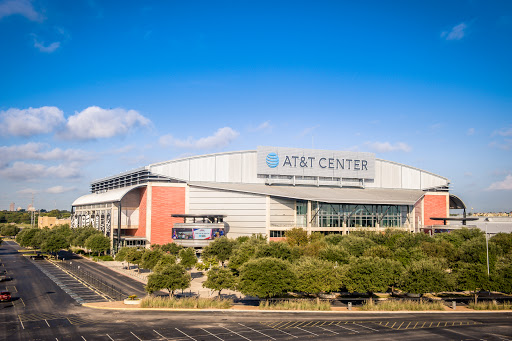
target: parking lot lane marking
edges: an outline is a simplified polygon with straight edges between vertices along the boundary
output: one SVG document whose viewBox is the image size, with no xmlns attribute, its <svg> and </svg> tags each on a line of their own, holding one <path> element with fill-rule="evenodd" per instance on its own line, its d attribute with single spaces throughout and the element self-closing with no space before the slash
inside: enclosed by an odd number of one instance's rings
<svg viewBox="0 0 512 341">
<path fill-rule="evenodd" d="M 286 322 L 283 324 L 277 327 L 275 327 L 273 328 L 284 329 L 290 327 L 290 325 L 296 322 L 297 321 L 293 322 L 295 321 L 289 321 L 287 322 Z"/>
<path fill-rule="evenodd" d="M 195 341 L 197 341 L 197 340 L 185 333 L 179 329 L 178 328 L 174 328 L 184 335 Z"/>
<path fill-rule="evenodd" d="M 410 327 L 411 322 L 407 323 L 409 324 L 403 329 L 408 329 L 409 325 Z"/>
<path fill-rule="evenodd" d="M 109 334 L 106 334 L 106 335 L 110 340 L 114 341 L 114 339 L 112 337 L 111 338 Z"/>
<path fill-rule="evenodd" d="M 291 336 L 291 337 L 298 338 L 298 337 L 294 335 L 282 330 L 283 329 L 274 329 L 280 332 Z"/>
<path fill-rule="evenodd" d="M 45 321 L 49 328 L 51 328 L 47 320 L 45 318 L 44 322 Z"/>
<path fill-rule="evenodd" d="M 211 335 L 220 340 L 224 341 L 223 339 L 216 335 L 203 328 L 199 328 L 201 329 L 207 333 Z"/>
<path fill-rule="evenodd" d="M 23 299 L 20 297 L 20 299 L 24 307 L 26 307 L 26 306 Z"/>
<path fill-rule="evenodd" d="M 316 327 L 330 332 L 336 334 L 340 334 L 338 333 L 323 327 L 319 326 Z"/>
<path fill-rule="evenodd" d="M 23 329 L 25 329 L 25 328 L 21 319 L 20 315 L 18 315 L 19 319 Z"/>
<path fill-rule="evenodd" d="M 221 327 L 243 338 L 247 340 L 252 341 L 252 340 L 240 334 L 225 327 Z"/>
<path fill-rule="evenodd" d="M 422 326 L 419 328 L 423 328 L 426 323 L 425 321 Z"/>
<path fill-rule="evenodd" d="M 130 333 L 140 341 L 142 341 L 142 339 L 141 339 L 136 335 L 132 332 L 130 330 Z"/>
<path fill-rule="evenodd" d="M 153 331 L 161 337 L 167 340 L 167 338 L 155 330 L 153 328 Z"/>
<path fill-rule="evenodd" d="M 81 336 L 84 341 L 87 341 L 84 336 Z"/>
<path fill-rule="evenodd" d="M 365 326 L 361 324 L 354 323 L 354 325 L 355 325 L 365 328 L 375 331 L 377 331 L 378 333 L 379 330 L 366 326 Z"/>
<path fill-rule="evenodd" d="M 359 333 L 359 331 L 343 326 L 337 325 L 335 325 L 341 328 L 349 330 L 356 333 Z"/>
<path fill-rule="evenodd" d="M 402 322 L 397 328 L 397 330 L 401 328 L 401 326 L 406 322 Z"/>
<path fill-rule="evenodd" d="M 276 339 L 266 334 L 264 334 L 264 333 L 250 327 L 244 325 L 240 323 L 238 324 L 244 327 L 254 331 L 263 335 L 273 340 L 277 340 Z"/>
<path fill-rule="evenodd" d="M 492 335 L 498 337 L 503 339 L 501 340 L 509 341 L 511 340 L 507 338 L 510 336 L 499 335 L 501 334 L 488 333 L 490 334 L 488 335 Z"/>
<path fill-rule="evenodd" d="M 316 336 L 320 336 L 319 335 L 307 330 L 297 327 L 295 327 L 295 328 L 306 332 Z"/>
</svg>

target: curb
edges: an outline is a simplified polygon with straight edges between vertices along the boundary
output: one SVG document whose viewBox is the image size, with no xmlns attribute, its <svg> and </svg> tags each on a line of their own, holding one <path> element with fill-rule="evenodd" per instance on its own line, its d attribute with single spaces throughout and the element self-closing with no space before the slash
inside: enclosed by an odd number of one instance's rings
<svg viewBox="0 0 512 341">
<path fill-rule="evenodd" d="M 227 313 L 225 312 L 242 313 L 282 313 L 288 314 L 292 313 L 307 314 L 315 313 L 328 314 L 412 314 L 410 313 L 419 314 L 456 314 L 461 313 L 465 314 L 484 313 L 512 313 L 512 310 L 488 310 L 456 311 L 384 311 L 320 311 L 298 310 L 253 310 L 231 309 L 187 309 L 183 308 L 179 309 L 167 308 L 148 308 L 124 307 L 120 308 L 112 307 L 100 307 L 92 305 L 88 303 L 84 303 L 82 306 L 93 309 L 108 310 L 146 311 L 158 311 L 181 312 L 220 312 Z"/>
</svg>

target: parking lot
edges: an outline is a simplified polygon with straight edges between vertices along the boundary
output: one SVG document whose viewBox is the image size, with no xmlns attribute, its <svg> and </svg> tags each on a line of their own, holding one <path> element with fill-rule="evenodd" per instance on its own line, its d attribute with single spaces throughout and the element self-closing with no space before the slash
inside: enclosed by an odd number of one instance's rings
<svg viewBox="0 0 512 341">
<path fill-rule="evenodd" d="M 70 296 L 79 304 L 91 302 L 101 302 L 108 301 L 109 298 L 97 291 L 69 273 L 56 266 L 52 262 L 45 260 L 32 260 L 35 266 Z"/>
</svg>

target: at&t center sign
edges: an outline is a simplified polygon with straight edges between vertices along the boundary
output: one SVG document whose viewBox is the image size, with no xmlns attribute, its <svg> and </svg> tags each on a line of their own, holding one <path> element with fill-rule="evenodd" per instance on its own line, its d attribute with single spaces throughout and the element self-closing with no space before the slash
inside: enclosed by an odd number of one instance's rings
<svg viewBox="0 0 512 341">
<path fill-rule="evenodd" d="M 276 175 L 299 176 L 347 178 L 370 179 L 375 179 L 375 153 L 359 152 L 335 151 L 304 149 L 260 146 L 257 150 L 257 173 L 264 175 Z"/>
</svg>

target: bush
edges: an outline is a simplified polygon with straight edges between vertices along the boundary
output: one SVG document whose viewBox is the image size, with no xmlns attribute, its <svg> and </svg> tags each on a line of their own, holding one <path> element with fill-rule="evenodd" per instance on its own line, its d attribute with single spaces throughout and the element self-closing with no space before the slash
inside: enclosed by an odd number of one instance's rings
<svg viewBox="0 0 512 341">
<path fill-rule="evenodd" d="M 217 299 L 195 298 L 179 298 L 170 297 L 172 298 L 162 297 L 154 297 L 148 296 L 141 300 L 140 306 L 143 308 L 174 308 L 197 309 L 206 309 L 210 308 L 221 309 L 229 309 L 232 305 L 234 301 L 227 299 Z"/>
<path fill-rule="evenodd" d="M 442 302 L 438 301 L 432 302 L 417 301 L 407 300 L 400 301 L 396 300 L 383 301 L 376 303 L 371 299 L 363 304 L 361 310 L 370 311 L 396 311 L 405 310 L 414 311 L 437 310 L 444 310 L 444 306 Z"/>
<path fill-rule="evenodd" d="M 301 310 L 324 311 L 331 311 L 331 306 L 329 302 L 321 301 L 320 302 L 300 299 L 294 300 L 289 300 L 273 302 L 265 301 L 261 301 L 259 307 L 260 310 Z"/>
<path fill-rule="evenodd" d="M 512 309 L 512 301 L 506 301 L 502 303 L 498 303 L 493 301 L 489 301 L 483 302 L 482 301 L 475 304 L 474 302 L 469 303 L 468 307 L 471 309 L 478 310 L 508 310 Z"/>
</svg>

